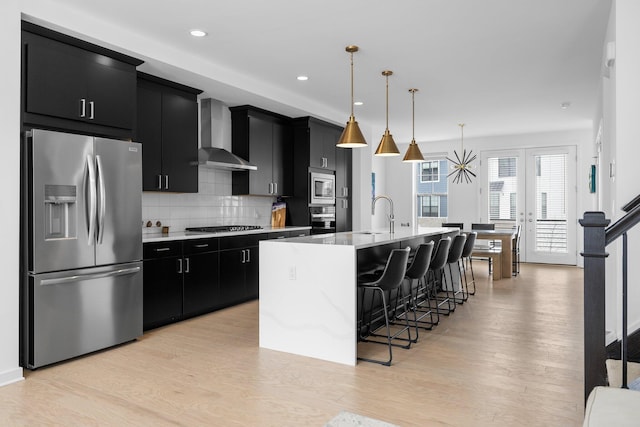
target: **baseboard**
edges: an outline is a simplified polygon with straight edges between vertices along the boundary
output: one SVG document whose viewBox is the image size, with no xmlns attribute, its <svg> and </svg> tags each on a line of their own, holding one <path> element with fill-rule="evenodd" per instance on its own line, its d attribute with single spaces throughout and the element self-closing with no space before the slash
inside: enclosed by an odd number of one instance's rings
<svg viewBox="0 0 640 427">
<path fill-rule="evenodd" d="M 4 386 L 20 381 L 24 380 L 22 368 L 17 368 L 13 369 L 2 372 L 0 372 L 0 387 Z"/>
<path fill-rule="evenodd" d="M 636 362 L 640 362 L 640 329 L 635 331 L 628 336 L 627 347 L 627 355 L 628 361 Z M 617 340 L 606 346 L 607 358 L 614 359 L 621 359 L 621 340 Z"/>
</svg>

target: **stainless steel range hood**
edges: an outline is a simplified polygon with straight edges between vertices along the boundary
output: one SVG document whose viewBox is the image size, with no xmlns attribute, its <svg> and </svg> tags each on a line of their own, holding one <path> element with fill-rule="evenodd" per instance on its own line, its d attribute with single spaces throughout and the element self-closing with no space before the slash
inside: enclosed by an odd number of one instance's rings
<svg viewBox="0 0 640 427">
<path fill-rule="evenodd" d="M 201 147 L 198 154 L 200 164 L 207 167 L 226 170 L 236 171 L 257 170 L 257 166 L 223 148 L 213 146 L 214 141 L 218 144 L 222 144 L 224 137 L 224 130 L 230 128 L 230 122 L 225 128 L 224 111 L 225 106 L 219 101 L 208 98 L 200 100 L 201 118 Z"/>
<path fill-rule="evenodd" d="M 200 164 L 212 168 L 228 170 L 257 170 L 258 167 L 245 160 L 222 148 L 206 147 L 201 147 L 198 154 Z"/>
</svg>

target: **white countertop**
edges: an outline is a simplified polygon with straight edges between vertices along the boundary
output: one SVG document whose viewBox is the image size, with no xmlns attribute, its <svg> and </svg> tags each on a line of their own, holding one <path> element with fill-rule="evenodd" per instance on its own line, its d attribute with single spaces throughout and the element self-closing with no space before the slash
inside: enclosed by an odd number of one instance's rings
<svg viewBox="0 0 640 427">
<path fill-rule="evenodd" d="M 262 234 L 276 232 L 301 231 L 310 229 L 312 227 L 306 226 L 288 226 L 283 228 L 279 228 L 265 227 L 261 229 L 227 232 L 208 233 L 202 232 L 191 232 L 187 231 L 171 232 L 167 234 L 157 233 L 153 233 L 143 234 L 143 243 L 166 241 L 181 240 L 200 239 L 204 238 L 223 237 L 256 234 Z"/>
<path fill-rule="evenodd" d="M 387 231 L 378 230 L 368 231 L 358 231 L 329 234 L 322 234 L 274 240 L 270 242 L 285 243 L 299 243 L 325 245 L 354 246 L 356 249 L 368 247 L 410 239 L 416 237 L 438 235 L 460 231 L 456 228 L 431 227 L 433 228 L 422 228 L 418 231 L 408 228 L 401 228 L 392 234 Z"/>
</svg>

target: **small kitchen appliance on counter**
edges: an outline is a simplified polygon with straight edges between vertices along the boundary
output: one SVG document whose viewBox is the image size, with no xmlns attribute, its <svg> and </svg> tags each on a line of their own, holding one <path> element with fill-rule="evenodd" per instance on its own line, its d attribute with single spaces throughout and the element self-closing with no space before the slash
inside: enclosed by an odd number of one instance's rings
<svg viewBox="0 0 640 427">
<path fill-rule="evenodd" d="M 35 129 L 23 135 L 22 217 L 24 222 L 21 231 L 22 262 L 21 291 L 21 362 L 24 367 L 37 368 L 132 340 L 142 335 L 142 294 L 143 290 L 141 212 L 142 177 L 141 172 L 142 146 L 138 143 Z"/>
</svg>

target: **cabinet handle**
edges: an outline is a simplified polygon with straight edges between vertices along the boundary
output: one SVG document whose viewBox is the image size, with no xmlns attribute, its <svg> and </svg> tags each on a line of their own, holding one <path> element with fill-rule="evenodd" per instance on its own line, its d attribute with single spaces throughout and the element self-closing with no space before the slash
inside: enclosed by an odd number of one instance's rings
<svg viewBox="0 0 640 427">
<path fill-rule="evenodd" d="M 165 184 L 164 189 L 167 190 L 169 189 L 169 176 L 167 175 L 165 175 Z"/>
<path fill-rule="evenodd" d="M 274 194 L 278 194 L 278 184 L 276 183 L 274 183 Z"/>
<path fill-rule="evenodd" d="M 90 101 L 89 104 L 90 110 L 90 114 L 89 119 L 92 120 L 94 119 L 94 101 Z"/>
<path fill-rule="evenodd" d="M 183 273 L 183 264 L 182 259 L 179 259 L 177 260 L 178 264 L 178 269 L 177 273 L 179 273 L 179 274 Z"/>
<path fill-rule="evenodd" d="M 189 258 L 185 258 L 186 264 L 185 273 L 190 273 L 190 260 Z"/>
<path fill-rule="evenodd" d="M 244 264 L 246 261 L 246 254 L 245 250 L 242 250 L 242 263 Z"/>
<path fill-rule="evenodd" d="M 197 244 L 193 246 L 196 248 L 205 248 L 209 246 L 209 244 Z"/>
<path fill-rule="evenodd" d="M 156 252 L 163 252 L 168 251 L 172 248 L 166 247 L 161 247 L 163 248 L 157 248 L 153 250 Z"/>
<path fill-rule="evenodd" d="M 157 175 L 157 189 L 161 190 L 162 188 L 162 175 Z"/>
<path fill-rule="evenodd" d="M 86 99 L 82 98 L 81 100 L 80 98 L 80 115 L 79 113 L 80 118 L 82 118 L 86 117 Z"/>
<path fill-rule="evenodd" d="M 343 195 L 344 197 L 348 197 L 349 190 L 348 187 L 343 187 Z"/>
<path fill-rule="evenodd" d="M 246 251 L 247 255 L 246 260 L 247 263 L 250 263 L 251 259 L 250 261 L 250 249 L 247 249 Z"/>
<path fill-rule="evenodd" d="M 273 194 L 273 183 L 269 183 L 269 191 L 268 189 L 269 194 Z"/>
</svg>

